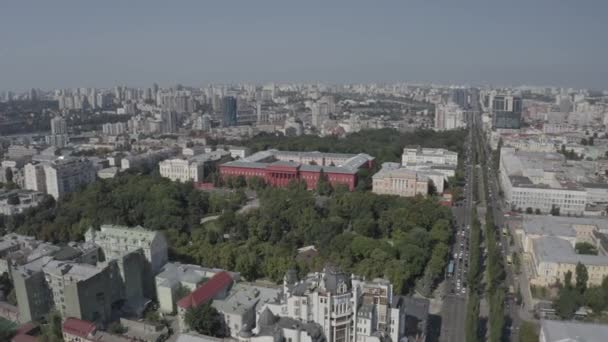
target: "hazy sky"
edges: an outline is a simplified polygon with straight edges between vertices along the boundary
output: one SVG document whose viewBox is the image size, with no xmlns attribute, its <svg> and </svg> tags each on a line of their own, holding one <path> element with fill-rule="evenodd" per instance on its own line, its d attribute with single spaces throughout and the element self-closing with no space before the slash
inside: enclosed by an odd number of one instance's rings
<svg viewBox="0 0 608 342">
<path fill-rule="evenodd" d="M 484 0 L 358 1 L 276 0 L 211 1 L 149 0 L 86 1 L 82 0 L 1 0 L 0 5 L 0 89 L 111 86 L 118 84 L 146 86 L 155 81 L 164 86 L 179 83 L 190 85 L 229 81 L 320 81 L 333 82 L 408 81 L 486 84 L 526 84 L 608 88 L 608 0 Z"/>
</svg>

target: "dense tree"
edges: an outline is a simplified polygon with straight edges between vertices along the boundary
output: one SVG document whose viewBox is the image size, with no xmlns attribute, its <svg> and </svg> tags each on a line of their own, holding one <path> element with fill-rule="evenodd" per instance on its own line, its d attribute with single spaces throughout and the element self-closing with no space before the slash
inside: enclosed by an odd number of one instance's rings
<svg viewBox="0 0 608 342">
<path fill-rule="evenodd" d="M 8 183 L 12 183 L 13 181 L 13 172 L 12 168 L 8 167 L 5 170 L 5 181 Z"/>
<path fill-rule="evenodd" d="M 57 312 L 53 311 L 47 315 L 46 324 L 42 326 L 42 333 L 39 337 L 39 341 L 44 342 L 63 342 L 62 327 L 62 319 L 61 315 Z"/>
<path fill-rule="evenodd" d="M 579 262 L 576 266 L 575 272 L 576 276 L 576 288 L 581 295 L 585 292 L 587 286 L 587 282 L 589 278 L 588 271 L 586 267 L 586 266 Z"/>
<path fill-rule="evenodd" d="M 185 297 L 191 293 L 190 289 L 180 283 L 179 283 L 175 290 L 174 296 L 176 300 L 177 301 Z"/>
<path fill-rule="evenodd" d="M 375 157 L 378 165 L 384 162 L 399 160 L 404 146 L 422 145 L 428 147 L 441 147 L 461 153 L 467 130 L 454 130 L 442 132 L 437 132 L 430 130 L 419 130 L 412 132 L 402 133 L 394 129 L 378 129 L 376 130 L 365 130 L 350 134 L 343 138 L 329 136 L 320 138 L 315 135 L 307 135 L 287 138 L 281 135 L 262 133 L 243 143 L 244 145 L 249 146 L 255 151 L 273 148 L 287 150 L 333 152 L 348 153 L 366 153 Z"/>
<path fill-rule="evenodd" d="M 327 180 L 327 175 L 321 170 L 320 172 L 318 182 L 317 180 L 316 190 L 319 195 L 326 196 L 330 195 L 332 192 L 332 187 L 328 179 Z"/>
<path fill-rule="evenodd" d="M 587 242 L 580 242 L 576 243 L 575 248 L 576 253 L 580 254 L 589 255 L 595 255 L 599 254 L 597 248 L 593 245 Z"/>
<path fill-rule="evenodd" d="M 519 342 L 538 342 L 539 340 L 539 336 L 537 327 L 532 323 L 533 322 L 523 321 L 520 328 L 519 335 Z"/>
<path fill-rule="evenodd" d="M 125 333 L 127 330 L 127 328 L 123 326 L 120 322 L 116 321 L 109 324 L 107 329 L 110 333 L 119 335 Z"/>
<path fill-rule="evenodd" d="M 212 306 L 212 302 L 210 301 L 195 308 L 191 308 L 186 311 L 185 320 L 186 324 L 192 329 L 197 332 L 204 335 L 216 337 L 222 337 L 225 335 L 222 321 L 223 321 L 218 311 Z"/>
<path fill-rule="evenodd" d="M 472 293 L 469 297 L 467 304 L 467 308 L 465 319 L 465 340 L 468 342 L 474 342 L 481 341 L 479 328 L 479 301 L 480 303 L 479 297 L 477 293 Z"/>
<path fill-rule="evenodd" d="M 572 289 L 572 273 L 571 271 L 567 271 L 564 276 L 564 282 L 565 288 L 570 289 Z"/>
<path fill-rule="evenodd" d="M 317 270 L 330 261 L 348 272 L 359 273 L 369 278 L 386 277 L 393 282 L 395 293 L 403 294 L 410 291 L 418 279 L 424 277 L 427 285 L 433 286 L 442 275 L 447 261 L 447 246 L 450 240 L 452 215 L 450 209 L 440 205 L 436 198 L 415 197 L 411 198 L 378 195 L 368 192 L 351 192 L 339 185 L 327 196 L 317 196 L 316 192 L 306 190 L 306 183 L 292 181 L 287 188 L 264 187 L 263 181 L 246 181 L 246 185 L 256 191 L 260 206 L 241 213 L 237 210 L 247 199 L 243 189 L 207 193 L 195 189 L 191 183 L 180 184 L 152 175 L 137 175 L 128 173 L 109 180 L 101 180 L 90 185 L 83 190 L 66 196 L 56 203 L 50 198 L 38 208 L 12 218 L 9 229 L 57 242 L 81 240 L 86 229 L 108 223 L 143 226 L 149 229 L 162 230 L 168 238 L 170 246 L 170 257 L 174 260 L 239 271 L 246 280 L 253 280 L 264 277 L 279 283 L 287 269 L 296 268 L 301 272 Z M 387 130 L 391 146 L 384 154 L 385 161 L 400 156 L 404 142 L 414 143 L 418 142 L 395 131 Z M 435 140 L 436 147 L 455 147 L 462 131 L 444 135 L 428 132 L 417 132 L 414 136 Z M 309 261 L 296 260 L 298 247 L 314 245 L 320 253 Z M 366 133 L 355 138 L 369 143 L 367 152 L 379 147 Z M 327 150 L 334 150 L 336 144 L 345 148 L 341 140 L 328 139 Z M 228 178 L 234 188 L 238 180 Z M 295 145 L 284 149 L 301 149 Z M 335 151 L 352 152 L 348 149 Z M 278 144 L 287 143 L 272 140 Z"/>
<path fill-rule="evenodd" d="M 569 319 L 573 318 L 574 314 L 578 308 L 579 294 L 576 290 L 563 287 L 565 288 L 560 289 L 559 295 L 553 304 L 556 311 L 557 315 L 563 319 Z"/>
<path fill-rule="evenodd" d="M 605 308 L 607 303 L 606 302 L 607 298 L 602 288 L 594 286 L 587 289 L 584 294 L 584 301 L 585 305 L 589 306 L 595 313 L 601 313 Z"/>
</svg>

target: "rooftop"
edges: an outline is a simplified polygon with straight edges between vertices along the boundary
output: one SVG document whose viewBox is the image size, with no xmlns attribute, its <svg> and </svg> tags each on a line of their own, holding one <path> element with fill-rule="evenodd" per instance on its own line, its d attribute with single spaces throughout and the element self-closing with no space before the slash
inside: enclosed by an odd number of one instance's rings
<svg viewBox="0 0 608 342">
<path fill-rule="evenodd" d="M 92 233 L 94 238 L 100 234 L 98 233 L 102 233 L 108 236 L 120 238 L 128 238 L 140 240 L 146 240 L 151 241 L 155 239 L 161 232 L 146 229 L 140 226 L 132 227 L 116 225 L 102 225 L 100 231 L 96 231 L 91 228 L 88 233 Z"/>
<path fill-rule="evenodd" d="M 608 256 L 602 255 L 587 255 L 577 254 L 571 244 L 567 241 L 561 238 L 551 236 L 547 237 L 542 237 L 533 240 L 534 253 L 538 262 L 549 262 L 569 264 L 575 264 L 579 262 L 585 265 L 596 265 L 601 266 L 608 265 Z"/>
<path fill-rule="evenodd" d="M 66 333 L 84 338 L 86 339 L 88 336 L 96 330 L 96 326 L 91 322 L 75 318 L 67 318 L 63 324 L 63 332 Z"/>
<path fill-rule="evenodd" d="M 50 274 L 61 277 L 68 276 L 73 279 L 80 281 L 88 279 L 100 273 L 103 270 L 97 267 L 87 264 L 71 262 L 67 262 L 55 260 L 51 260 L 45 264 L 42 268 L 44 272 Z"/>
<path fill-rule="evenodd" d="M 187 296 L 181 299 L 177 304 L 180 307 L 186 309 L 192 307 L 196 307 L 212 299 L 231 285 L 233 280 L 229 273 L 224 271 L 215 275 L 210 279 Z"/>
<path fill-rule="evenodd" d="M 606 341 L 608 334 L 608 325 L 563 321 L 543 320 L 541 322 L 541 330 L 545 337 L 546 342 L 596 342 Z"/>
<path fill-rule="evenodd" d="M 229 296 L 222 300 L 217 300 L 213 302 L 213 306 L 223 313 L 230 313 L 243 314 L 252 308 L 258 305 L 277 301 L 281 290 L 276 288 L 264 287 L 241 283 L 239 283 L 231 289 Z"/>
<path fill-rule="evenodd" d="M 161 285 L 172 287 L 178 283 L 185 282 L 195 284 L 199 283 L 205 278 L 209 278 L 223 271 L 222 269 L 210 268 L 205 268 L 197 265 L 183 264 L 176 262 L 171 262 L 164 265 L 160 272 L 156 277 L 156 281 Z"/>
<path fill-rule="evenodd" d="M 608 219 L 602 218 L 593 218 L 558 216 L 536 215 L 530 215 L 524 214 L 522 220 L 522 227 L 526 234 L 569 237 L 575 237 L 576 233 L 574 229 L 575 225 L 592 225 L 597 226 L 598 230 L 604 230 L 608 229 Z"/>
</svg>

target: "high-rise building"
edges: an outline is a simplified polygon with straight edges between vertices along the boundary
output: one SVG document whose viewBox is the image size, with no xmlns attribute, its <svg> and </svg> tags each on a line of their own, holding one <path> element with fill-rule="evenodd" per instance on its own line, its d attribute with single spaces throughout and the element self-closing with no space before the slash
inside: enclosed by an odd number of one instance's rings
<svg viewBox="0 0 608 342">
<path fill-rule="evenodd" d="M 53 146 L 61 148 L 66 146 L 69 140 L 67 132 L 67 123 L 65 119 L 59 116 L 55 116 L 57 117 L 52 118 L 50 122 L 51 128 L 51 135 L 47 135 L 45 138 L 47 144 Z"/>
<path fill-rule="evenodd" d="M 127 129 L 127 124 L 123 122 L 117 122 L 115 123 L 107 123 L 102 125 L 102 131 L 104 135 L 115 136 L 120 135 L 125 133 Z"/>
<path fill-rule="evenodd" d="M 166 110 L 161 113 L 162 127 L 162 132 L 165 133 L 173 133 L 177 132 L 177 113 L 173 111 L 170 111 Z"/>
<path fill-rule="evenodd" d="M 447 104 L 437 104 L 435 107 L 435 118 L 434 127 L 436 131 L 450 130 L 464 127 L 465 125 L 464 119 L 465 115 L 461 107 L 455 103 L 449 103 Z"/>
<path fill-rule="evenodd" d="M 521 127 L 522 107 L 522 99 L 520 96 L 512 95 L 495 95 L 492 100 L 493 126 L 494 129 L 518 129 Z"/>
<path fill-rule="evenodd" d="M 59 116 L 52 118 L 51 121 L 51 133 L 54 134 L 67 134 L 67 124 L 66 120 Z"/>
<path fill-rule="evenodd" d="M 46 192 L 46 178 L 44 170 L 44 165 L 39 163 L 35 164 L 33 163 L 29 163 L 24 166 L 25 180 L 25 188 L 29 190 L 39 191 L 42 192 Z"/>
<path fill-rule="evenodd" d="M 451 101 L 455 103 L 459 106 L 464 109 L 466 109 L 469 107 L 468 94 L 466 89 L 461 88 L 457 88 L 452 90 L 451 99 Z"/>
<path fill-rule="evenodd" d="M 235 97 L 231 96 L 227 96 L 222 99 L 223 119 L 223 127 L 233 126 L 237 126 L 237 102 Z"/>
</svg>

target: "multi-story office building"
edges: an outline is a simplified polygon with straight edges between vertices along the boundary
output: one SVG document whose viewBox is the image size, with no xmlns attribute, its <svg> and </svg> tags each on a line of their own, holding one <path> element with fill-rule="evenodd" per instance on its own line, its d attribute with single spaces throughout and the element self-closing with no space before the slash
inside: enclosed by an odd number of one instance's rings
<svg viewBox="0 0 608 342">
<path fill-rule="evenodd" d="M 495 129 L 519 129 L 521 126 L 523 102 L 521 96 L 511 95 L 495 95 L 492 99 L 492 127 Z"/>
<path fill-rule="evenodd" d="M 71 158 L 67 159 L 58 159 L 48 164 L 44 165 L 44 170 L 46 182 L 46 192 L 50 195 L 57 199 L 67 193 L 74 192 L 82 187 L 95 181 L 96 177 L 96 171 L 92 163 L 85 159 L 76 159 Z"/>
<path fill-rule="evenodd" d="M 405 147 L 403 151 L 402 158 L 402 165 L 406 166 L 410 164 L 425 164 L 448 165 L 456 166 L 458 162 L 458 153 L 439 148 L 424 148 L 420 147 L 410 148 Z"/>
<path fill-rule="evenodd" d="M 232 126 L 236 126 L 238 121 L 237 114 L 237 101 L 235 97 L 231 96 L 227 96 L 222 99 L 223 119 L 223 126 L 225 127 Z"/>
<path fill-rule="evenodd" d="M 582 215 L 585 210 L 587 191 L 577 182 L 571 179 L 564 171 L 566 167 L 565 157 L 557 153 L 525 152 L 516 150 L 512 148 L 502 148 L 500 154 L 500 181 L 505 200 L 512 208 L 525 210 L 529 208 L 534 210 L 538 209 L 544 214 L 559 209 L 560 214 Z"/>
<path fill-rule="evenodd" d="M 452 89 L 451 98 L 450 100 L 456 104 L 461 108 L 465 109 L 469 107 L 470 102 L 469 101 L 469 95 L 467 89 L 459 88 L 455 88 L 457 89 Z"/>
</svg>

